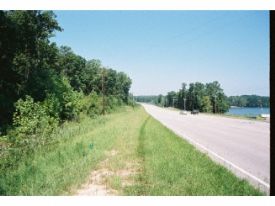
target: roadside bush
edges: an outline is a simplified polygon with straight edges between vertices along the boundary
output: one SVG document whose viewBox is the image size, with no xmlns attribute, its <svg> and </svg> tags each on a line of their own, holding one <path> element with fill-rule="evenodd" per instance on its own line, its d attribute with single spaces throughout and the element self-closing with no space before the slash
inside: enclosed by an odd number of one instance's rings
<svg viewBox="0 0 275 206">
<path fill-rule="evenodd" d="M 73 90 L 68 90 L 67 92 L 63 94 L 63 100 L 61 117 L 64 119 L 73 120 L 78 120 L 79 115 L 82 109 L 81 106 L 81 100 L 84 96 L 82 92 L 78 92 Z"/>
<path fill-rule="evenodd" d="M 53 75 L 51 80 L 52 86 L 50 87 L 49 88 L 46 100 L 44 101 L 50 115 L 56 117 L 58 116 L 60 120 L 77 120 L 80 112 L 81 110 L 81 100 L 84 96 L 82 92 L 80 92 L 74 91 L 67 78 L 63 75 L 59 76 Z"/>
<path fill-rule="evenodd" d="M 54 94 L 47 94 L 47 95 L 46 99 L 42 102 L 43 105 L 46 110 L 47 114 L 48 114 L 52 117 L 56 118 L 59 122 L 60 116 L 60 114 L 62 110 L 61 109 L 61 103 L 57 96 Z"/>
<path fill-rule="evenodd" d="M 122 99 L 119 98 L 115 96 L 110 95 L 110 97 L 109 95 L 106 99 L 106 110 L 108 113 L 114 110 L 118 107 L 123 105 L 124 104 L 122 100 Z"/>
<path fill-rule="evenodd" d="M 94 92 L 91 93 L 83 98 L 82 97 L 81 104 L 81 112 L 88 115 L 89 117 L 93 118 L 101 114 L 102 114 L 103 104 L 102 100 L 103 102 L 102 96 Z M 113 95 L 109 95 L 104 97 L 104 106 L 105 112 L 109 113 L 115 110 L 119 107 L 125 104 L 122 99 L 117 97 Z"/>
<path fill-rule="evenodd" d="M 40 102 L 35 102 L 30 96 L 26 96 L 25 100 L 19 99 L 15 104 L 16 110 L 13 117 L 13 127 L 15 128 L 8 133 L 8 137 L 11 143 L 12 143 L 12 147 L 19 149 L 20 153 L 27 153 L 32 151 L 39 147 L 44 145 L 51 141 L 51 135 L 58 124 L 58 120 L 56 117 L 52 116 L 47 112 L 48 108 Z"/>
<path fill-rule="evenodd" d="M 81 106 L 81 112 L 88 115 L 89 117 L 93 118 L 99 115 L 100 115 L 102 109 L 101 98 L 94 92 L 91 93 L 83 98 L 82 97 Z"/>
<path fill-rule="evenodd" d="M 82 98 L 81 101 L 81 112 L 88 115 L 89 117 L 93 118 L 101 114 L 102 114 L 103 104 L 102 100 L 103 102 L 102 96 L 94 92 L 93 92 L 88 95 Z M 104 106 L 105 112 L 109 113 L 115 110 L 119 107 L 125 104 L 122 99 L 117 97 L 113 95 L 109 95 L 104 97 Z"/>
<path fill-rule="evenodd" d="M 134 99 L 131 93 L 131 96 L 128 97 L 128 105 L 133 107 L 133 108 L 138 106 L 138 105 Z M 159 106 L 164 106 L 161 104 L 159 104 Z"/>
</svg>

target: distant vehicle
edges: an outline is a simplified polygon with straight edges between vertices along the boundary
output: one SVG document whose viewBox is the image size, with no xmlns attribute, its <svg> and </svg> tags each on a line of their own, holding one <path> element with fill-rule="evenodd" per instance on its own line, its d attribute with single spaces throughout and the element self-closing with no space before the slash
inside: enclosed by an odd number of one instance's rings
<svg viewBox="0 0 275 206">
<path fill-rule="evenodd" d="M 191 114 L 199 114 L 199 110 L 193 110 L 192 109 Z"/>
<path fill-rule="evenodd" d="M 180 114 L 187 115 L 188 114 L 186 110 L 182 110 L 181 109 Z"/>
</svg>

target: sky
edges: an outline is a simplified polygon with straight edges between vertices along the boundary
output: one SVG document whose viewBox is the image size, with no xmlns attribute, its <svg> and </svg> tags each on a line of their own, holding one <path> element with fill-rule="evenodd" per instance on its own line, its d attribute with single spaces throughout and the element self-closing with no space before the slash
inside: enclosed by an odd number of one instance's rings
<svg viewBox="0 0 275 206">
<path fill-rule="evenodd" d="M 55 11 L 59 24 L 65 31 L 59 32 L 51 40 L 56 42 L 58 46 L 65 45 L 71 47 L 75 53 L 82 56 L 88 60 L 93 59 L 101 59 L 102 65 L 128 74 L 132 80 L 131 92 L 135 95 L 151 95 L 166 94 L 170 91 L 178 91 L 183 83 L 200 82 L 204 83 L 218 81 L 223 89 L 226 95 L 230 96 L 234 95 L 253 94 L 269 96 L 269 11 Z"/>
</svg>

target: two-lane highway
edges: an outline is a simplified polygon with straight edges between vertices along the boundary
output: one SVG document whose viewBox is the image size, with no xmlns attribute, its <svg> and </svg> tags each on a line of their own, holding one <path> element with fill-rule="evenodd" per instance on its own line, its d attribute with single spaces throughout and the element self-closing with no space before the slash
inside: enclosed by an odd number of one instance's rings
<svg viewBox="0 0 275 206">
<path fill-rule="evenodd" d="M 189 114 L 185 115 L 181 115 L 178 111 L 174 111 L 147 104 L 142 104 L 145 109 L 148 113 L 167 127 L 194 145 L 200 150 L 207 153 L 211 158 L 225 166 L 239 176 L 246 179 L 263 190 L 267 192 L 269 191 L 270 174 L 270 124 L 267 122 L 231 118 L 204 114 L 194 115 Z"/>
</svg>

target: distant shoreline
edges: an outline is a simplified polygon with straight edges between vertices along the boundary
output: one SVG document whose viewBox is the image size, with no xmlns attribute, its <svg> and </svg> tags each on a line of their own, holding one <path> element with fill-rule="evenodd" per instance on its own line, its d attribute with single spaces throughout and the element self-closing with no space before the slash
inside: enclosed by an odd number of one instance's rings
<svg viewBox="0 0 275 206">
<path fill-rule="evenodd" d="M 230 108 L 271 108 L 269 107 L 242 107 L 234 106 L 230 106 Z"/>
</svg>

